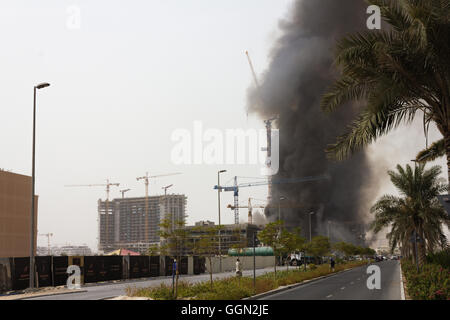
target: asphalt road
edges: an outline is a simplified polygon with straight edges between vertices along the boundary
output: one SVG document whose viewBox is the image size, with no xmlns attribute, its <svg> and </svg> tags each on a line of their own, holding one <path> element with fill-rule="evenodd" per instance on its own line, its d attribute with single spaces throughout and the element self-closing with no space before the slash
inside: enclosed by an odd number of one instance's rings
<svg viewBox="0 0 450 320">
<path fill-rule="evenodd" d="M 261 298 L 261 300 L 401 300 L 400 269 L 400 262 L 395 261 L 385 261 L 374 264 L 380 267 L 381 275 L 381 289 L 374 289 L 370 290 L 367 285 L 367 278 L 371 275 L 367 273 L 367 266 L 359 267 L 302 285 L 296 288 L 291 289 Z"/>
<path fill-rule="evenodd" d="M 147 280 L 133 280 L 110 284 L 100 284 L 96 285 L 82 286 L 82 290 L 86 290 L 86 292 L 72 293 L 38 297 L 26 299 L 27 300 L 99 300 L 124 295 L 127 287 L 147 287 L 157 285 L 161 283 L 172 284 L 172 277 L 160 277 Z M 180 280 L 187 280 L 190 282 L 195 282 L 208 281 L 210 276 L 206 273 L 201 275 L 189 276 L 180 276 Z M 216 274 L 212 275 L 214 279 L 224 278 L 226 277 L 235 276 L 235 272 L 225 272 L 227 273 Z M 269 268 L 265 269 L 260 269 L 256 270 L 256 275 L 261 275 L 268 272 L 272 272 L 274 268 Z M 248 270 L 243 272 L 243 276 L 253 276 L 253 270 Z"/>
</svg>

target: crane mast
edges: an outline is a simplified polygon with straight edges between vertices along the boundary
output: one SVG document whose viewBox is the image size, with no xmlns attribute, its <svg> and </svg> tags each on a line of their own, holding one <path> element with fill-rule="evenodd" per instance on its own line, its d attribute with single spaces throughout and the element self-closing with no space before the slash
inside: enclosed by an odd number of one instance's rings
<svg viewBox="0 0 450 320">
<path fill-rule="evenodd" d="M 262 149 L 261 151 L 266 151 L 267 153 L 266 163 L 265 163 L 268 170 L 268 176 L 267 180 L 268 184 L 268 190 L 267 201 L 270 202 L 271 200 L 272 189 L 271 188 L 272 175 L 270 173 L 271 163 L 271 159 L 272 153 L 271 155 L 272 145 L 272 122 L 279 118 L 277 116 L 270 119 L 264 120 L 265 125 L 266 129 L 267 143 L 267 147 Z M 254 67 L 248 51 L 245 52 L 250 67 L 255 84 L 257 92 L 257 96 L 260 104 L 262 101 L 260 91 L 260 87 Z M 248 116 L 248 110 L 247 113 Z"/>
<path fill-rule="evenodd" d="M 99 186 L 106 187 L 106 191 L 105 212 L 105 242 L 108 243 L 110 242 L 109 231 L 108 219 L 109 213 L 109 205 L 110 187 L 113 186 L 120 186 L 120 183 L 110 183 L 110 179 L 106 179 L 106 184 L 98 184 L 78 185 L 67 185 L 64 187 L 97 187 Z"/>
<path fill-rule="evenodd" d="M 146 172 L 146 175 L 141 177 L 137 177 L 136 179 L 137 181 L 144 180 L 145 186 L 145 240 L 148 245 L 149 243 L 149 213 L 148 209 L 149 205 L 148 200 L 149 202 L 149 180 L 155 178 L 170 176 L 181 174 L 182 173 L 176 172 L 178 173 L 160 174 L 162 175 L 149 176 L 148 172 Z"/>
<path fill-rule="evenodd" d="M 239 193 L 239 189 L 243 187 L 251 187 L 278 184 L 299 183 L 316 181 L 326 179 L 330 179 L 330 175 L 324 174 L 326 175 L 315 176 L 311 176 L 299 178 L 278 179 L 276 180 L 262 181 L 246 183 L 242 183 L 238 184 L 237 180 L 237 176 L 234 177 L 234 185 L 230 186 L 221 186 L 215 185 L 214 188 L 216 190 L 218 189 L 224 191 L 233 191 L 234 195 L 234 205 L 231 207 L 234 211 L 235 217 L 235 224 L 239 224 L 239 198 L 238 200 Z"/>
<path fill-rule="evenodd" d="M 44 234 L 39 234 L 39 236 L 43 236 L 47 237 L 48 251 L 48 255 L 50 256 L 51 254 L 50 239 L 51 236 L 52 238 L 53 234 L 54 233 L 48 233 Z"/>
</svg>

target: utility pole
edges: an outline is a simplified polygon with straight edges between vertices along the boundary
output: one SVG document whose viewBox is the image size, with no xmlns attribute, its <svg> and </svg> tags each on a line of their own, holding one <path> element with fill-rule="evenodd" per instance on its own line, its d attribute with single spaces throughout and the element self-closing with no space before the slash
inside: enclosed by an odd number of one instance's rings
<svg viewBox="0 0 450 320">
<path fill-rule="evenodd" d="M 35 158 L 36 136 L 36 94 L 38 89 L 42 89 L 51 85 L 47 83 L 42 83 L 34 86 L 33 114 L 33 126 L 32 149 L 32 184 L 31 207 L 31 219 L 30 256 L 30 264 L 29 285 L 30 289 L 34 289 L 34 275 L 35 267 L 34 260 L 35 250 L 35 214 Z"/>
</svg>

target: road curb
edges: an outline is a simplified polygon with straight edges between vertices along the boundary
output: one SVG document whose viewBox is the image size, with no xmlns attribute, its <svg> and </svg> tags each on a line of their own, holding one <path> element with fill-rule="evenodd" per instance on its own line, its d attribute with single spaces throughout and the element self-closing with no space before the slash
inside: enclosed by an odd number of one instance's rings
<svg viewBox="0 0 450 320">
<path fill-rule="evenodd" d="M 8 300 L 25 300 L 37 298 L 50 296 L 63 295 L 71 294 L 82 293 L 89 291 L 87 290 L 76 290 L 78 291 L 62 292 L 54 293 L 42 294 L 34 295 L 36 296 L 21 297 L 13 299 L 4 299 L 5 301 Z M 2 300 L 1 298 L 0 301 Z"/>
<path fill-rule="evenodd" d="M 249 297 L 242 299 L 243 300 L 257 300 L 264 297 L 268 296 L 291 289 L 299 287 L 303 285 L 318 281 L 327 278 L 334 276 L 338 274 L 344 273 L 350 270 L 361 267 L 363 267 L 366 265 L 361 265 L 363 266 L 358 266 L 353 268 L 349 268 L 338 272 L 315 278 L 303 281 L 299 283 L 294 284 L 277 288 L 272 290 Z"/>
</svg>

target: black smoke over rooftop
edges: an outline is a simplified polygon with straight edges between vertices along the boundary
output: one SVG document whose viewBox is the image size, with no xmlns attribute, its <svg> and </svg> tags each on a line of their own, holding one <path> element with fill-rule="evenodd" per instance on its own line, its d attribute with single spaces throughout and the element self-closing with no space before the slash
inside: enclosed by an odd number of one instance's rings
<svg viewBox="0 0 450 320">
<path fill-rule="evenodd" d="M 250 112 L 256 113 L 264 120 L 279 114 L 279 119 L 274 125 L 280 129 L 280 172 L 274 179 L 329 174 L 330 180 L 297 184 L 274 185 L 272 189 L 272 205 L 277 206 L 279 196 L 287 197 L 286 203 L 301 204 L 302 208 L 282 209 L 282 218 L 290 226 L 302 226 L 306 236 L 309 228 L 307 213 L 313 211 L 313 234 L 328 234 L 326 220 L 332 220 L 331 231 L 341 229 L 339 239 L 350 240 L 356 235 L 352 223 L 363 224 L 369 204 L 366 196 L 370 185 L 371 172 L 366 155 L 362 153 L 353 156 L 350 160 L 338 163 L 327 160 L 324 150 L 328 144 L 334 143 L 337 136 L 343 133 L 346 126 L 354 119 L 356 106 L 345 106 L 339 111 L 330 115 L 324 114 L 319 106 L 321 96 L 334 79 L 336 70 L 333 64 L 333 52 L 336 41 L 345 35 L 366 28 L 367 4 L 362 0 L 296 0 L 290 9 L 289 16 L 280 22 L 281 35 L 274 45 L 270 57 L 270 65 L 261 78 L 259 90 L 251 87 L 248 94 L 248 105 Z M 278 214 L 278 209 L 265 211 L 268 218 L 274 220 Z"/>
</svg>

